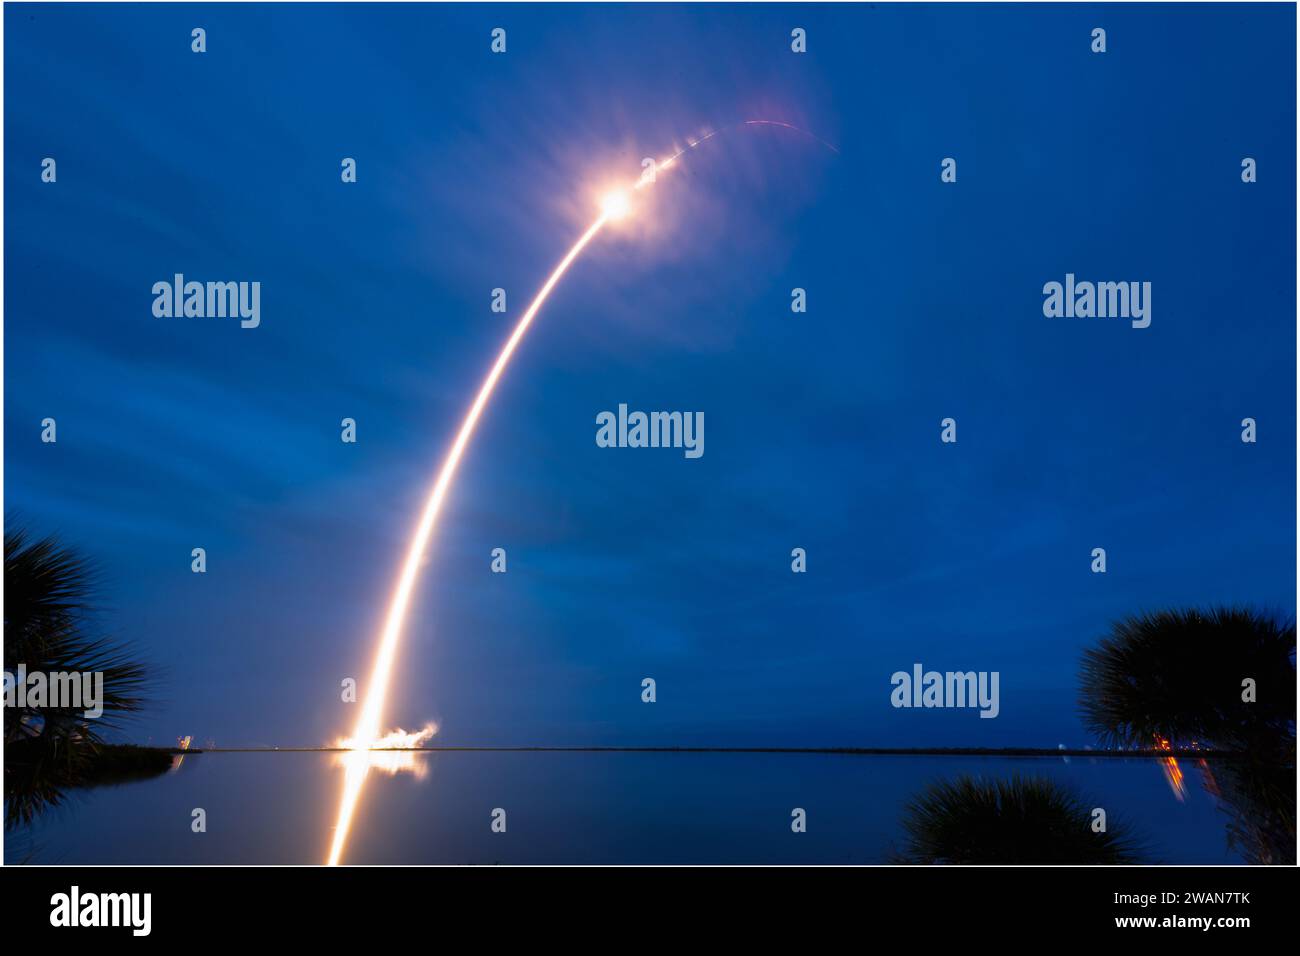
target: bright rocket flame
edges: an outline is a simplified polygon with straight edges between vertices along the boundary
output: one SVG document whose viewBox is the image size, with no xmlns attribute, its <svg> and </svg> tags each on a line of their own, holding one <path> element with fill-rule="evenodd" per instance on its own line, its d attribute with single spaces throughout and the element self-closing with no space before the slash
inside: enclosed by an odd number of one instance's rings
<svg viewBox="0 0 1300 956">
<path fill-rule="evenodd" d="M 335 766 L 349 768 L 353 762 L 365 763 L 368 769 L 375 769 L 391 776 L 404 772 L 410 772 L 418 779 L 425 777 L 428 769 L 428 762 L 417 760 L 417 750 L 436 733 L 436 725 L 428 724 L 422 730 L 408 733 L 399 728 L 373 741 L 369 748 L 359 748 L 351 738 L 340 738 L 335 745 L 346 750 L 335 755 Z"/>
<path fill-rule="evenodd" d="M 347 769 L 327 864 L 338 865 L 372 759 L 380 737 L 379 728 L 396 653 L 417 576 L 444 499 L 468 443 L 500 377 L 542 305 L 570 266 L 607 223 L 631 212 L 630 193 L 653 183 L 656 179 L 644 175 L 627 191 L 617 191 L 605 197 L 602 211 L 554 269 L 525 312 L 499 354 L 462 423 L 452 447 L 443 462 L 414 533 L 390 605 L 366 693 L 365 703 L 353 734 L 345 745 L 351 749 L 341 758 Z M 661 173 L 672 167 L 677 159 L 723 131 L 710 130 L 656 165 Z M 765 121 L 748 121 L 742 125 L 770 125 Z M 773 123 L 803 133 L 798 127 Z"/>
</svg>

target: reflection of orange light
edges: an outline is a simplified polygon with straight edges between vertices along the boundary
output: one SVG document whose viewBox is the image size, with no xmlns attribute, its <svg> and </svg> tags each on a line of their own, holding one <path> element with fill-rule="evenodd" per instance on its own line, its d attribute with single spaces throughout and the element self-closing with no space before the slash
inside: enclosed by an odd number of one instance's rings
<svg viewBox="0 0 1300 956">
<path fill-rule="evenodd" d="M 1184 775 L 1175 757 L 1171 756 L 1161 759 L 1162 768 L 1168 783 L 1174 795 L 1179 802 L 1184 802 L 1186 798 L 1186 785 Z M 1172 747 L 1168 739 L 1156 736 L 1156 749 L 1164 751 L 1171 751 Z"/>
<path fill-rule="evenodd" d="M 169 769 L 169 773 L 178 770 L 183 763 L 185 756 L 183 752 L 189 750 L 192 740 L 192 735 L 188 735 L 177 739 L 177 747 L 183 753 L 174 754 Z"/>
</svg>

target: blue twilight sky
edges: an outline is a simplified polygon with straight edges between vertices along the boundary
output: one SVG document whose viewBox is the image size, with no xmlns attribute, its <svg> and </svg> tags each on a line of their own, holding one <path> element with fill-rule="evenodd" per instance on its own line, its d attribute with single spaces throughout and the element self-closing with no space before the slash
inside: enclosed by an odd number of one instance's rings
<svg viewBox="0 0 1300 956">
<path fill-rule="evenodd" d="M 1155 607 L 1243 602 L 1295 614 L 1295 9 L 1287 5 L 965 6 L 129 6 L 5 5 L 4 509 L 25 526 L 72 543 L 104 569 L 102 623 L 162 674 L 157 701 L 129 736 L 163 742 L 185 732 L 221 744 L 316 745 L 347 731 L 356 711 L 338 700 L 341 678 L 364 675 L 409 528 L 475 387 L 541 280 L 591 218 L 594 193 L 693 135 L 753 117 L 797 123 L 841 150 L 782 129 L 744 129 L 715 138 L 662 178 L 631 221 L 598 238 L 554 293 L 498 390 L 447 503 L 403 649 L 387 723 L 440 722 L 445 744 L 1083 745 L 1074 692 L 1078 656 L 1119 616 Z M 1001 672 L 1001 715 L 891 709 L 889 675 L 912 666 Z M 595 414 L 619 406 L 705 412 L 705 454 L 595 446 Z M 1065 277 L 1152 282 L 1152 324 L 1043 317 L 1041 287 Z M 151 286 L 179 272 L 192 279 L 261 281 L 261 323 L 153 317 Z M 489 573 L 491 548 L 507 548 L 509 573 Z M 958 420 L 958 444 L 939 443 L 940 419 Z M 1089 573 L 1092 548 L 1108 549 L 1108 573 Z M 208 573 L 190 573 L 191 548 L 207 548 Z M 1259 443 L 1239 441 L 1244 416 L 1258 419 Z M 357 158 L 358 183 L 340 182 L 341 158 Z M 359 442 L 340 442 L 341 418 L 357 419 Z M 794 546 L 808 549 L 808 573 L 790 573 Z M 658 680 L 658 703 L 640 702 L 642 677 Z M 958 182 L 940 183 L 942 158 L 958 159 Z M 1108 29 L 1107 53 L 1089 52 L 1094 26 Z M 508 29 L 506 55 L 488 50 L 495 26 Z M 58 420 L 58 444 L 40 443 L 44 417 Z M 1240 182 L 1244 156 L 1258 160 L 1259 182 Z M 789 50 L 794 26 L 808 30 L 808 53 Z M 57 184 L 39 181 L 45 156 L 57 158 Z M 508 291 L 508 315 L 489 310 L 496 286 Z M 794 286 L 807 289 L 808 312 L 790 313 Z M 194 26 L 207 29 L 207 53 L 190 52 Z"/>
</svg>

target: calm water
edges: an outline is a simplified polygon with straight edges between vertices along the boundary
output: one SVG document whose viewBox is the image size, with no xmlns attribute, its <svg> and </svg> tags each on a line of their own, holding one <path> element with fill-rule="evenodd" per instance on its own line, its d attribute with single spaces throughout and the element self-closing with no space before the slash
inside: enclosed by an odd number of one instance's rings
<svg viewBox="0 0 1300 956">
<path fill-rule="evenodd" d="M 420 773 L 371 773 L 345 858 L 349 863 L 882 863 L 897 839 L 901 805 L 930 782 L 962 772 L 989 777 L 1034 773 L 1071 786 L 1091 804 L 1131 823 L 1147 842 L 1153 861 L 1171 863 L 1241 863 L 1226 846 L 1225 818 L 1201 786 L 1199 769 L 1186 760 L 1187 794 L 1177 801 L 1157 761 L 734 754 L 548 753 L 441 753 L 416 756 Z M 327 849 L 341 778 L 332 754 L 284 753 L 194 754 L 175 772 L 152 780 L 74 793 L 68 803 L 27 830 L 6 834 L 5 862 L 78 863 L 318 863 Z M 789 812 L 796 806 L 808 810 L 808 832 L 792 834 Z M 507 833 L 492 834 L 489 815 L 496 806 L 507 810 Z M 191 811 L 198 806 L 207 811 L 207 833 L 191 833 Z"/>
</svg>

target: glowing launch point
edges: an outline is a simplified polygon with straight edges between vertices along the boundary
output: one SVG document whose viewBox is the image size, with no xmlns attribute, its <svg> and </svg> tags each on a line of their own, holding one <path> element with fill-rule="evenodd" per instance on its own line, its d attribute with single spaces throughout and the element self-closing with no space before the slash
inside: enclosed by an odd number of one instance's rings
<svg viewBox="0 0 1300 956">
<path fill-rule="evenodd" d="M 612 221 L 624 218 L 629 213 L 631 208 L 629 196 L 625 191 L 617 190 L 605 195 L 602 206 L 602 211 L 605 218 Z"/>
</svg>

